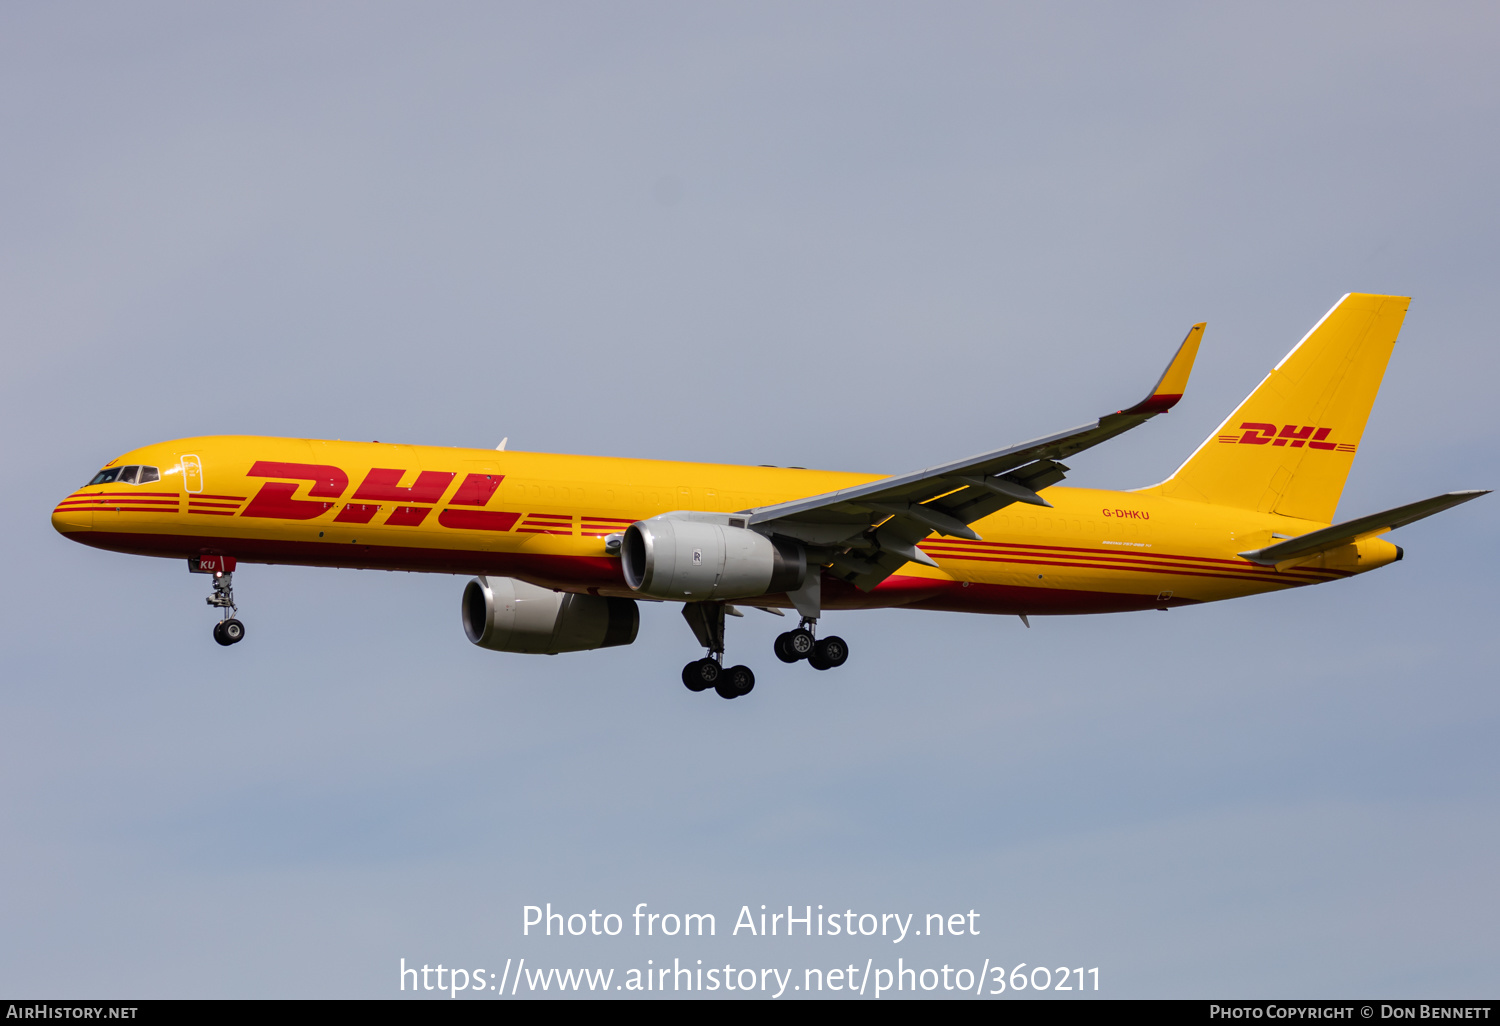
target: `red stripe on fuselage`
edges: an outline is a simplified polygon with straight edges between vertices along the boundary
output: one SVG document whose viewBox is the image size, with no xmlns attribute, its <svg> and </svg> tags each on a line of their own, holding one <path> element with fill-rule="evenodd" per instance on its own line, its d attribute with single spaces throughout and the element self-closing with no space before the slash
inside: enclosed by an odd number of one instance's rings
<svg viewBox="0 0 1500 1026">
<path fill-rule="evenodd" d="M 989 542 L 953 542 L 945 540 L 924 542 L 921 548 L 933 555 L 964 559 L 982 558 L 982 554 L 1025 555 L 1029 549 L 1041 556 L 1134 562 L 1149 566 L 1163 565 L 1234 571 L 1255 576 L 1283 576 L 1288 572 L 1348 576 L 1353 572 L 1323 568 L 1297 568 L 1279 573 L 1273 569 L 1241 560 L 1151 552 L 1133 549 L 1093 548 Z"/>
<path fill-rule="evenodd" d="M 1255 580 L 1281 586 L 1295 584 L 1316 583 L 1317 579 L 1281 575 L 1277 577 L 1244 575 L 1204 570 L 1175 569 L 1167 565 L 1158 565 L 1150 568 L 1111 564 L 1024 556 L 1020 558 L 1006 558 L 998 556 L 972 556 L 966 558 L 974 561 L 1041 566 L 1052 566 L 1094 569 L 1104 569 L 1150 575 L 1194 576 L 1234 580 Z"/>
<path fill-rule="evenodd" d="M 73 498 L 115 496 L 174 497 L 181 497 L 179 492 L 148 491 L 133 490 L 127 491 L 88 492 L 79 490 L 68 497 Z"/>
<path fill-rule="evenodd" d="M 1059 546 L 1017 542 L 959 541 L 944 539 L 930 539 L 921 544 L 924 550 L 931 546 L 940 546 L 956 548 L 970 548 L 981 551 L 992 548 L 1027 549 L 1064 553 L 1096 554 L 1106 556 L 1129 555 L 1153 558 L 1200 561 L 1233 566 L 1243 565 L 1244 561 L 1216 557 L 1198 556 L 1151 552 L 1133 549 L 1127 552 L 1120 548 L 1110 547 Z"/>
<path fill-rule="evenodd" d="M 177 509 L 178 503 L 173 500 L 152 500 L 124 498 L 115 499 L 83 500 L 66 500 L 59 504 L 59 508 L 91 508 L 121 505 L 133 505 L 161 509 Z"/>
<path fill-rule="evenodd" d="M 1191 557 L 1161 557 L 1155 560 L 1145 559 L 1137 555 L 1072 556 L 1068 553 L 1011 551 L 1003 547 L 990 550 L 984 555 L 971 552 L 958 553 L 924 545 L 922 549 L 935 557 L 969 561 L 1020 563 L 1034 563 L 1038 565 L 1067 565 L 1143 573 L 1196 571 L 1200 575 L 1239 579 L 1244 578 L 1275 580 L 1291 577 L 1318 581 L 1350 575 L 1351 571 L 1321 568 L 1295 568 L 1283 572 L 1253 564 L 1219 566 L 1217 560 L 1194 563 Z"/>
</svg>

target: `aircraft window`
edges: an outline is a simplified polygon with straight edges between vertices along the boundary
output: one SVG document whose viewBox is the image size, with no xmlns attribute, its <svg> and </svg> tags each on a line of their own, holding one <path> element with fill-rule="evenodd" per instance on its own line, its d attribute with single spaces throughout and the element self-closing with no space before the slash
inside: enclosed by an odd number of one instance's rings
<svg viewBox="0 0 1500 1026">
<path fill-rule="evenodd" d="M 128 466 L 121 468 L 110 468 L 100 471 L 87 485 L 114 483 L 137 485 L 153 483 L 161 480 L 159 468 L 152 466 Z"/>
</svg>

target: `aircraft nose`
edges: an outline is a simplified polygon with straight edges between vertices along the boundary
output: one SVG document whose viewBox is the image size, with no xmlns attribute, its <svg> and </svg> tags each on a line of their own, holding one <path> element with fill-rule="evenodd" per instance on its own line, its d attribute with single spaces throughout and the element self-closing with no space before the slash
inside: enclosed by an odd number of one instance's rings
<svg viewBox="0 0 1500 1026">
<path fill-rule="evenodd" d="M 86 500 L 81 500 L 77 492 L 61 501 L 51 516 L 52 527 L 60 533 L 65 535 L 76 532 L 93 529 L 93 511 L 85 506 Z"/>
</svg>

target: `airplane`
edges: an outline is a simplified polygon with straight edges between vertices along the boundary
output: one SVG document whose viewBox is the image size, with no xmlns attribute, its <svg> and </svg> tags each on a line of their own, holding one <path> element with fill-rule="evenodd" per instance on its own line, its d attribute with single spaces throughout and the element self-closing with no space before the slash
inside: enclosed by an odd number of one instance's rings
<svg viewBox="0 0 1500 1026">
<path fill-rule="evenodd" d="M 745 606 L 800 619 L 773 644 L 777 658 L 826 671 L 846 663 L 850 648 L 842 638 L 816 634 L 823 611 L 897 607 L 1019 616 L 1028 628 L 1031 616 L 1167 609 L 1344 579 L 1401 560 L 1404 551 L 1380 535 L 1482 495 L 1488 490 L 1457 491 L 1334 524 L 1335 510 L 1410 301 L 1408 297 L 1350 293 L 1335 305 L 1181 466 L 1162 483 L 1128 492 L 1062 487 L 1069 458 L 1172 409 L 1185 389 L 1206 325 L 1194 324 L 1148 397 L 1084 426 L 898 476 L 508 451 L 254 436 L 201 436 L 145 446 L 118 457 L 55 507 L 52 525 L 73 541 L 118 552 L 187 560 L 190 571 L 213 577 L 208 604 L 221 611 L 213 638 L 226 647 L 244 639 L 231 581 L 242 562 L 474 575 L 460 597 L 461 624 L 472 644 L 504 652 L 553 654 L 631 644 L 638 634 L 640 600 L 676 602 L 705 655 L 683 667 L 683 684 L 730 700 L 751 693 L 756 679 L 747 665 L 725 666 L 725 621 Z"/>
</svg>

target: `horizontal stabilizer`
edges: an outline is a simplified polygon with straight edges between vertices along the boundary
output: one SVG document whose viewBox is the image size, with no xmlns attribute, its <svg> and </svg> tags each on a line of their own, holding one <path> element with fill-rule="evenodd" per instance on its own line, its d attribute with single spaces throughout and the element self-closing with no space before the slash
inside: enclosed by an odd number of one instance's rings
<svg viewBox="0 0 1500 1026">
<path fill-rule="evenodd" d="M 1398 528 L 1489 493 L 1489 490 L 1465 490 L 1448 493 L 1318 530 L 1268 547 L 1238 553 L 1244 558 L 1261 565 L 1271 565 L 1316 554 L 1367 537 Z"/>
</svg>

